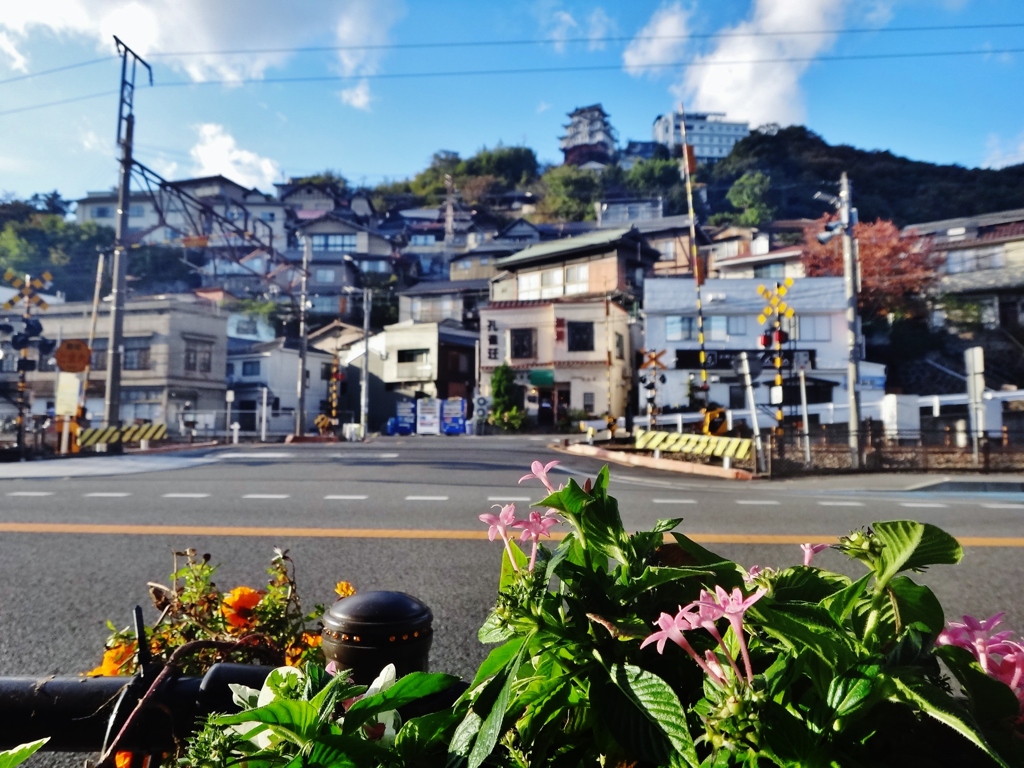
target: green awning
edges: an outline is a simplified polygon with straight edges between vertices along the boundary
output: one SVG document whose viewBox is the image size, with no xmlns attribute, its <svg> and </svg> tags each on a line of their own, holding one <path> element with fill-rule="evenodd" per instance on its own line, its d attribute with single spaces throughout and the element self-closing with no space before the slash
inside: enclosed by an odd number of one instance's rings
<svg viewBox="0 0 1024 768">
<path fill-rule="evenodd" d="M 553 386 L 555 382 L 553 369 L 534 369 L 529 372 L 529 383 L 534 386 Z"/>
</svg>

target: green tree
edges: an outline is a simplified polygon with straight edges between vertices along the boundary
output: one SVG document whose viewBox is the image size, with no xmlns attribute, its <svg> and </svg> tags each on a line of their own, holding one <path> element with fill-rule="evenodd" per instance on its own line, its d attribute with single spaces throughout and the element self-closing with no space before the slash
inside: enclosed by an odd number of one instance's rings
<svg viewBox="0 0 1024 768">
<path fill-rule="evenodd" d="M 760 171 L 744 173 L 730 188 L 727 197 L 730 204 L 741 211 L 735 222 L 743 226 L 756 227 L 771 220 L 774 210 L 769 206 L 767 201 L 771 186 L 771 181 L 769 177 Z"/>
<path fill-rule="evenodd" d="M 677 186 L 681 185 L 681 180 L 679 162 L 667 159 L 653 159 L 636 162 L 626 175 L 626 182 L 632 191 L 637 195 L 654 197 L 659 196 L 665 197 Z"/>
<path fill-rule="evenodd" d="M 592 220 L 595 216 L 593 205 L 601 188 L 600 177 L 593 171 L 581 169 L 571 165 L 553 167 L 542 176 L 541 183 L 544 190 L 544 198 L 537 209 L 543 218 L 566 221 L 575 221 Z"/>
<path fill-rule="evenodd" d="M 538 160 L 533 150 L 527 147 L 504 147 L 500 145 L 492 150 L 486 148 L 482 149 L 474 156 L 459 163 L 455 170 L 456 176 L 492 176 L 501 181 L 505 188 L 510 189 L 524 186 L 536 180 L 539 168 Z"/>
<path fill-rule="evenodd" d="M 326 186 L 333 186 L 340 190 L 345 190 L 348 186 L 348 181 L 342 174 L 331 169 L 324 169 L 326 170 L 308 176 L 296 177 L 290 179 L 290 183 L 295 185 L 306 184 L 312 184 Z"/>
<path fill-rule="evenodd" d="M 513 370 L 506 362 L 495 368 L 491 376 L 492 410 L 499 413 L 503 413 L 512 409 L 516 405 L 515 374 Z"/>
</svg>

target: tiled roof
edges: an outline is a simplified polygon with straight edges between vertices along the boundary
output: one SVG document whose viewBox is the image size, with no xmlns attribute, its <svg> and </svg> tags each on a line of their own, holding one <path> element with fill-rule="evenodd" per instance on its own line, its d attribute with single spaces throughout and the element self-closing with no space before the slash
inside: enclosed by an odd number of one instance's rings
<svg viewBox="0 0 1024 768">
<path fill-rule="evenodd" d="M 490 282 L 488 278 L 467 280 L 421 282 L 409 288 L 397 292 L 398 295 L 409 296 L 455 293 L 470 292 L 488 292 Z"/>
<path fill-rule="evenodd" d="M 617 229 L 599 230 L 575 237 L 535 244 L 515 254 L 498 260 L 498 266 L 505 267 L 539 261 L 553 257 L 568 256 L 577 252 L 614 246 L 634 229 L 628 228 L 615 228 Z"/>
</svg>

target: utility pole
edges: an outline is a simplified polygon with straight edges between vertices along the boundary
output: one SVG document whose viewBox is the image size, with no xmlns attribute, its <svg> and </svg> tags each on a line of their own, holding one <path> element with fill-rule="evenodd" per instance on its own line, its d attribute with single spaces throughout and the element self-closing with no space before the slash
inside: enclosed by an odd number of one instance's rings
<svg viewBox="0 0 1024 768">
<path fill-rule="evenodd" d="M 826 244 L 836 235 L 842 235 L 843 267 L 845 294 L 848 357 L 847 380 L 849 411 L 848 433 L 852 469 L 860 469 L 860 448 L 859 431 L 860 415 L 858 386 L 859 380 L 859 363 L 863 356 L 858 309 L 858 296 L 860 283 L 857 247 L 854 237 L 854 228 L 858 222 L 857 211 L 852 205 L 852 185 L 844 171 L 840 180 L 840 193 L 838 197 L 819 192 L 814 195 L 815 199 L 826 200 L 838 210 L 839 220 L 826 224 L 826 231 L 817 234 L 819 243 Z"/>
<path fill-rule="evenodd" d="M 370 318 L 372 307 L 372 290 L 364 287 L 363 307 L 364 353 L 362 363 L 360 391 L 360 438 L 365 442 L 367 435 L 368 407 L 368 391 L 369 377 L 368 366 L 370 350 L 369 346 L 370 328 Z"/>
<path fill-rule="evenodd" d="M 859 364 L 862 354 L 860 342 L 858 304 L 858 288 L 859 284 L 858 269 L 853 233 L 856 222 L 856 213 L 852 206 L 852 186 L 846 173 L 843 171 L 840 182 L 840 220 L 842 227 L 842 241 L 846 306 L 848 360 L 849 444 L 851 459 L 851 468 L 855 470 L 860 467 L 860 443 L 859 436 L 860 414 L 858 385 L 859 381 Z"/>
<path fill-rule="evenodd" d="M 121 373 L 122 369 L 123 325 L 125 306 L 127 259 L 127 239 L 129 222 L 133 135 L 134 126 L 133 103 L 137 65 L 142 64 L 149 72 L 150 85 L 152 82 L 152 71 L 149 65 L 119 39 L 115 36 L 114 40 L 122 60 L 117 140 L 121 148 L 121 156 L 118 191 L 118 210 L 112 266 L 111 323 L 107 354 L 107 375 L 104 408 L 104 426 L 120 426 Z M 121 446 L 120 442 L 111 444 L 119 451 Z"/>
<path fill-rule="evenodd" d="M 748 352 L 744 351 L 739 353 L 739 372 L 742 377 L 750 415 L 755 447 L 755 470 L 760 472 L 765 470 L 765 462 L 763 448 L 757 416 L 757 408 L 754 396 Z"/>
<path fill-rule="evenodd" d="M 301 436 L 305 433 L 306 415 L 306 369 L 308 346 L 306 313 L 307 301 L 308 268 L 312 250 L 312 238 L 306 234 L 303 238 L 303 251 L 299 306 L 299 343 L 296 420 L 295 425 L 295 436 Z"/>
</svg>

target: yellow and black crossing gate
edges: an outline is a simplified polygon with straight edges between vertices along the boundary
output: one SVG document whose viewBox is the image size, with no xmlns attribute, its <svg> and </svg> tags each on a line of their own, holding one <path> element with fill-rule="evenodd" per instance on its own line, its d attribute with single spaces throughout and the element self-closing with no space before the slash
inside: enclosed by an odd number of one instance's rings
<svg viewBox="0 0 1024 768">
<path fill-rule="evenodd" d="M 167 424 L 145 424 L 131 425 L 124 427 L 104 427 L 83 429 L 78 433 L 77 442 L 80 447 L 89 447 L 101 444 L 114 444 L 120 442 L 125 443 L 146 440 L 159 440 L 165 438 L 167 433 Z"/>
<path fill-rule="evenodd" d="M 658 450 L 662 452 L 675 452 L 697 456 L 724 458 L 741 461 L 750 455 L 752 442 L 749 438 L 729 437 L 720 437 L 702 434 L 671 432 L 638 429 L 635 436 L 635 447 L 639 450 Z"/>
</svg>

